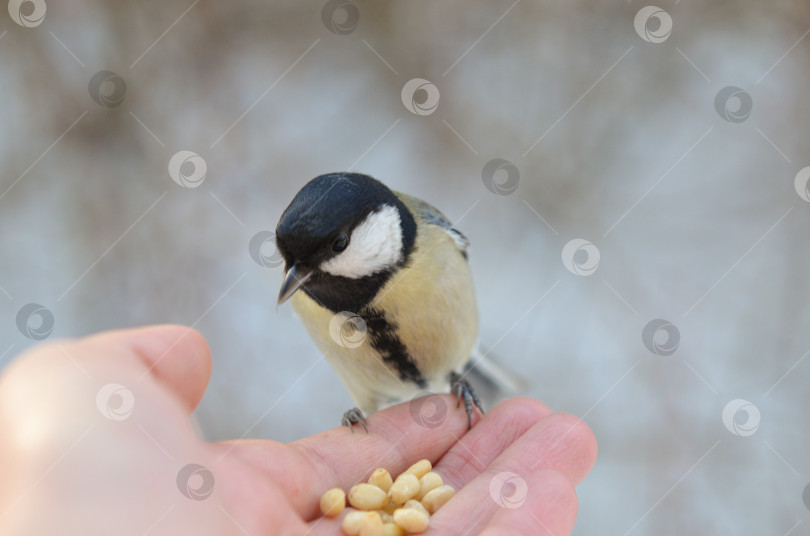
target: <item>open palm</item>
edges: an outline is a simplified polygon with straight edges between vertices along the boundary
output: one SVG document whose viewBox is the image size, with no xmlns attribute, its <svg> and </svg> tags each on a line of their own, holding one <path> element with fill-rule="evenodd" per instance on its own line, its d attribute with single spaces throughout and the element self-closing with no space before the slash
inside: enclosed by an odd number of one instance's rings
<svg viewBox="0 0 810 536">
<path fill-rule="evenodd" d="M 369 434 L 337 428 L 288 444 L 264 440 L 209 443 L 199 440 L 189 417 L 204 393 L 212 365 L 207 344 L 197 332 L 180 326 L 156 326 L 98 334 L 84 339 L 60 341 L 42 345 L 17 358 L 0 377 L 0 474 L 0 534 L 21 534 L 225 534 L 269 535 L 340 534 L 339 519 L 325 519 L 318 512 L 319 495 L 331 487 L 347 488 L 366 479 L 375 467 L 386 467 L 394 476 L 422 457 L 432 461 L 436 472 L 457 491 L 456 496 L 432 517 L 427 534 L 569 534 L 577 512 L 575 487 L 595 463 L 596 445 L 589 428 L 573 416 L 553 413 L 540 402 L 519 397 L 497 405 L 467 431 L 465 411 L 455 409 L 455 401 L 449 394 L 426 401 L 444 417 L 439 421 L 423 421 L 413 412 L 416 403 L 401 404 L 369 416 Z"/>
</svg>

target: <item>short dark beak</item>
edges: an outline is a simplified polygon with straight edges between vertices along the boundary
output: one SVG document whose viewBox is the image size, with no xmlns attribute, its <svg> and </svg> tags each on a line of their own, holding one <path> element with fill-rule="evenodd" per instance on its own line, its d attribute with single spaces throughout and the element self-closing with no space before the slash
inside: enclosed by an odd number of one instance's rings
<svg viewBox="0 0 810 536">
<path fill-rule="evenodd" d="M 278 298 L 278 304 L 280 305 L 287 301 L 291 296 L 305 284 L 312 274 L 312 269 L 303 267 L 296 262 L 287 272 L 281 287 Z"/>
</svg>

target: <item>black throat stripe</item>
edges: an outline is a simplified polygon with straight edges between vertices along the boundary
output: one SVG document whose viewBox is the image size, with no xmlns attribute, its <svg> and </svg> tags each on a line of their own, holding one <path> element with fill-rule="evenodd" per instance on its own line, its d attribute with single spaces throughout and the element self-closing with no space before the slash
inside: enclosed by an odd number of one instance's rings
<svg viewBox="0 0 810 536">
<path fill-rule="evenodd" d="M 427 383 L 404 345 L 398 336 L 396 330 L 397 326 L 386 319 L 383 311 L 367 306 L 360 315 L 366 323 L 368 329 L 367 333 L 371 344 L 380 354 L 386 364 L 395 368 L 400 379 L 404 381 L 410 381 L 416 384 L 421 388 L 427 388 Z"/>
</svg>

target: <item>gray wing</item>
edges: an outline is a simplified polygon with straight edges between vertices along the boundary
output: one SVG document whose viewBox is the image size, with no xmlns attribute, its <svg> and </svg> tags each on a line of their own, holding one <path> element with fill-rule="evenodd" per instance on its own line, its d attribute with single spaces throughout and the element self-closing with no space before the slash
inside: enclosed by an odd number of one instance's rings
<svg viewBox="0 0 810 536">
<path fill-rule="evenodd" d="M 466 236 L 459 230 L 445 217 L 443 213 L 429 203 L 408 195 L 411 204 L 416 209 L 423 220 L 430 224 L 439 226 L 445 230 L 453 239 L 459 250 L 466 260 L 468 257 L 468 251 L 470 243 Z"/>
</svg>

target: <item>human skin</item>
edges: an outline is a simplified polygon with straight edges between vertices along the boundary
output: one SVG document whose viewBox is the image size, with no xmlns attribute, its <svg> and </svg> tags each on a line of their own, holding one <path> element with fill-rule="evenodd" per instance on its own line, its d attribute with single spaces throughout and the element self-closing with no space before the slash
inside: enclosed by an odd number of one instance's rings
<svg viewBox="0 0 810 536">
<path fill-rule="evenodd" d="M 290 443 L 251 439 L 211 443 L 198 438 L 190 416 L 204 394 L 212 368 L 209 346 L 198 332 L 183 326 L 162 325 L 106 332 L 79 339 L 55 341 L 39 345 L 17 357 L 0 375 L 0 534 L 159 535 L 269 535 L 340 534 L 339 519 L 323 519 L 318 508 L 320 494 L 333 487 L 347 488 L 366 479 L 375 467 L 386 467 L 394 476 L 419 459 L 428 458 L 445 481 L 458 491 L 432 518 L 426 534 L 532 534 L 570 534 L 578 511 L 575 487 L 593 467 L 597 450 L 594 436 L 584 423 L 571 415 L 553 413 L 540 402 L 527 398 L 510 398 L 476 419 L 468 432 L 465 413 L 448 394 L 430 402 L 447 409 L 442 422 L 426 425 L 412 416 L 413 402 L 400 404 L 368 416 L 368 432 L 339 427 Z M 193 462 L 214 478 L 207 489 L 200 472 L 178 483 L 182 468 Z M 131 394 L 132 407 L 127 408 L 119 387 L 112 398 L 98 395 L 108 384 L 118 384 Z M 506 473 L 515 473 L 507 487 L 490 488 Z"/>
</svg>

